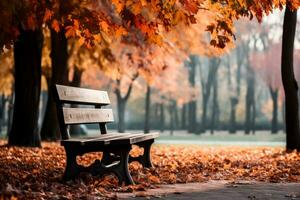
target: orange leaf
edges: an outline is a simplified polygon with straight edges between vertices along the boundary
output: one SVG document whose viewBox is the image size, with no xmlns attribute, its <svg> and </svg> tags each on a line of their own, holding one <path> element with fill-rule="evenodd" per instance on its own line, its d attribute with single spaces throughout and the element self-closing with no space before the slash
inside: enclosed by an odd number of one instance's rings
<svg viewBox="0 0 300 200">
<path fill-rule="evenodd" d="M 51 18 L 53 14 L 53 12 L 51 10 L 47 9 L 46 8 L 43 20 L 45 22 L 51 19 Z"/>
<path fill-rule="evenodd" d="M 65 34 L 66 38 L 75 37 L 76 36 L 76 32 L 74 28 L 71 26 L 66 27 L 67 30 Z"/>
<path fill-rule="evenodd" d="M 51 27 L 57 32 L 61 31 L 60 30 L 60 26 L 59 23 L 55 18 L 52 22 Z"/>
</svg>

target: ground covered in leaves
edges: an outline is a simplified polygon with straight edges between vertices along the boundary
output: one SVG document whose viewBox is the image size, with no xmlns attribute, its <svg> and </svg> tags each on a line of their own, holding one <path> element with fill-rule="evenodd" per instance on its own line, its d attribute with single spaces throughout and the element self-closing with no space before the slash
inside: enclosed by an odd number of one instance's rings
<svg viewBox="0 0 300 200">
<path fill-rule="evenodd" d="M 152 149 L 152 159 L 155 167 L 152 169 L 142 169 L 141 165 L 134 162 L 130 164 L 130 171 L 133 178 L 137 184 L 135 186 L 119 187 L 117 183 L 117 179 L 112 175 L 102 177 L 93 177 L 88 174 L 83 174 L 76 180 L 62 183 L 61 178 L 63 174 L 65 163 L 65 154 L 63 148 L 57 143 L 43 143 L 42 148 L 31 148 L 9 147 L 4 146 L 7 142 L 0 139 L 0 198 L 8 199 L 16 197 L 22 199 L 96 199 L 115 198 L 115 192 L 124 192 L 143 191 L 148 188 L 159 187 L 159 184 L 185 183 L 188 182 L 204 182 L 210 180 L 228 180 L 232 181 L 247 180 L 251 180 L 267 182 L 300 182 L 300 153 L 295 152 L 287 153 L 281 148 L 263 148 L 221 147 L 177 146 L 155 145 Z M 91 153 L 84 156 L 77 158 L 78 162 L 83 165 L 89 165 L 96 159 L 101 158 L 101 153 Z M 134 148 L 131 153 L 136 156 L 141 153 L 141 149 Z"/>
</svg>

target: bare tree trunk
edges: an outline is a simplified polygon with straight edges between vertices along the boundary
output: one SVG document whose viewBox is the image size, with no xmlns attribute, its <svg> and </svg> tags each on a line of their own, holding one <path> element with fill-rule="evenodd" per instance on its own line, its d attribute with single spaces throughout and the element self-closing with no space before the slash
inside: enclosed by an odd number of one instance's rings
<svg viewBox="0 0 300 200">
<path fill-rule="evenodd" d="M 297 19 L 297 11 L 291 11 L 287 5 L 285 12 L 283 26 L 282 47 L 281 72 L 282 76 L 282 80 L 284 88 L 285 94 L 285 115 L 287 143 L 286 144 L 286 150 L 300 150 L 300 136 L 299 119 L 299 115 L 298 110 L 299 112 L 298 95 L 297 97 L 298 89 L 298 85 L 294 75 L 293 63 L 294 43 L 296 27 Z"/>
<path fill-rule="evenodd" d="M 249 62 L 247 62 L 247 88 L 246 95 L 245 112 L 246 116 L 245 117 L 245 134 L 249 134 L 251 130 L 255 129 L 254 128 L 255 114 L 255 107 L 254 103 L 255 99 L 255 89 L 254 91 L 255 85 L 255 77 L 253 69 L 250 68 Z M 247 60 L 249 55 L 247 50 Z"/>
<path fill-rule="evenodd" d="M 41 30 L 23 30 L 21 28 L 19 37 L 14 46 L 14 53 L 15 69 L 14 73 L 15 81 L 15 97 L 13 117 L 12 127 L 9 136 L 8 144 L 18 146 L 31 146 L 40 147 L 40 136 L 38 132 L 39 98 L 40 100 L 41 82 L 41 63 L 43 39 L 43 35 Z"/>
<path fill-rule="evenodd" d="M 118 113 L 118 132 L 123 133 L 124 133 L 126 128 L 125 127 L 125 111 L 126 101 L 122 99 L 119 99 L 117 103 Z"/>
<path fill-rule="evenodd" d="M 73 78 L 70 84 L 70 85 L 76 87 L 80 87 L 81 83 L 81 78 L 84 71 L 83 69 L 80 69 L 76 66 L 74 67 Z M 80 125 L 71 125 L 70 128 L 70 135 L 72 136 L 87 135 L 87 133 L 83 131 L 80 127 Z M 72 108 L 76 108 L 79 106 L 77 105 L 72 104 L 71 106 Z"/>
<path fill-rule="evenodd" d="M 115 91 L 116 97 L 117 95 L 117 99 L 118 117 L 118 132 L 123 133 L 124 133 L 126 128 L 125 125 L 125 110 L 127 102 L 131 94 L 133 85 L 133 81 L 137 78 L 137 74 L 132 80 L 126 93 L 124 97 L 121 94 L 120 88 L 121 86 L 121 81 L 119 80 L 116 81 L 117 85 L 117 87 Z"/>
<path fill-rule="evenodd" d="M 150 131 L 150 112 L 151 96 L 151 88 L 148 84 L 147 86 L 147 89 L 145 101 L 145 118 L 144 129 L 144 133 L 149 133 Z"/>
<path fill-rule="evenodd" d="M 177 103 L 178 102 L 174 101 L 174 122 L 175 120 L 174 128 L 177 129 L 180 127 L 179 123 L 178 108 Z"/>
<path fill-rule="evenodd" d="M 170 121 L 170 135 L 173 136 L 174 130 L 174 106 L 173 102 L 169 105 L 169 109 Z"/>
<path fill-rule="evenodd" d="M 187 111 L 186 107 L 187 107 L 185 103 L 182 107 L 181 114 L 181 129 L 185 130 L 186 128 L 186 109 Z"/>
<path fill-rule="evenodd" d="M 14 91 L 11 96 L 9 97 L 8 104 L 8 112 L 7 127 L 7 136 L 9 136 L 10 130 L 11 132 L 12 122 L 13 117 L 14 101 Z M 13 91 L 15 90 L 11 90 Z"/>
<path fill-rule="evenodd" d="M 211 134 L 213 134 L 215 129 L 216 129 L 218 114 L 219 116 L 219 112 L 218 95 L 218 75 L 216 71 L 215 78 L 213 85 L 213 103 L 212 108 L 211 125 L 210 124 L 211 131 L 210 129 Z"/>
<path fill-rule="evenodd" d="M 256 105 L 255 90 L 255 83 L 253 86 L 253 91 L 254 89 L 253 94 L 254 92 L 253 98 L 252 113 L 251 125 L 252 133 L 254 136 L 256 129 Z"/>
<path fill-rule="evenodd" d="M 217 72 L 219 67 L 220 61 L 220 59 L 218 58 L 212 58 L 210 61 L 209 71 L 208 74 L 207 81 L 205 84 L 203 80 L 201 81 L 202 89 L 202 98 L 203 96 L 202 105 L 202 132 L 205 132 L 207 127 L 207 112 L 208 102 L 210 95 L 212 86 L 215 80 L 215 75 Z"/>
<path fill-rule="evenodd" d="M 5 98 L 4 94 L 2 94 L 0 100 L 0 135 L 2 135 L 2 131 L 3 129 L 2 130 L 4 123 L 4 118 L 5 102 Z"/>
<path fill-rule="evenodd" d="M 68 85 L 68 43 L 64 33 L 64 31 L 57 33 L 55 30 L 51 29 L 51 55 L 50 53 L 52 64 L 52 74 L 50 82 L 48 93 L 48 99 L 44 119 L 41 131 L 41 136 L 43 140 L 56 140 L 60 138 L 60 132 L 58 124 L 57 114 L 56 111 L 56 107 L 52 93 L 51 87 L 56 84 L 61 84 Z"/>
<path fill-rule="evenodd" d="M 230 118 L 229 129 L 229 133 L 236 133 L 236 128 L 237 130 L 236 123 L 236 109 L 239 101 L 240 91 L 241 74 L 241 70 L 242 66 L 244 60 L 242 54 L 241 47 L 238 47 L 236 51 L 237 53 L 237 69 L 235 78 L 236 82 L 236 87 L 233 89 L 232 85 L 231 80 L 231 64 L 229 59 L 227 66 L 228 70 L 228 83 L 229 89 L 231 89 L 231 87 L 234 92 L 234 94 L 231 94 L 230 101 Z"/>
<path fill-rule="evenodd" d="M 195 133 L 197 128 L 197 104 L 196 100 L 194 100 L 188 103 L 188 122 L 189 120 L 188 127 L 188 132 L 191 133 Z M 197 56 L 193 55 L 191 55 L 190 58 L 190 62 L 187 63 L 188 69 L 189 67 L 189 81 L 192 87 L 195 87 L 196 66 L 197 64 Z"/>
<path fill-rule="evenodd" d="M 160 105 L 160 132 L 164 132 L 165 124 L 165 118 L 164 109 L 164 105 L 162 102 Z"/>
<path fill-rule="evenodd" d="M 272 89 L 271 87 L 269 88 L 270 92 L 273 105 L 272 117 L 271 126 L 271 133 L 277 133 L 278 131 L 278 89 Z"/>
</svg>

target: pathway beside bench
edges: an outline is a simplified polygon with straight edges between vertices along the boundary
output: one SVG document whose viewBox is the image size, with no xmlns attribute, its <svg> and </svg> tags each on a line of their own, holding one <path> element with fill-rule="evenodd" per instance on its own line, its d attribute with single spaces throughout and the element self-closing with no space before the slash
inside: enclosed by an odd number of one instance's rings
<svg viewBox="0 0 300 200">
<path fill-rule="evenodd" d="M 245 181 L 234 183 L 227 181 L 210 181 L 205 183 L 193 183 L 181 184 L 163 185 L 159 185 L 159 188 L 146 190 L 148 191 L 129 193 L 117 193 L 116 197 L 120 199 L 132 199 L 136 200 L 149 199 L 177 200 L 246 200 L 257 200 L 261 199 L 266 200 L 300 200 L 300 183 L 273 183 L 251 182 Z"/>
</svg>

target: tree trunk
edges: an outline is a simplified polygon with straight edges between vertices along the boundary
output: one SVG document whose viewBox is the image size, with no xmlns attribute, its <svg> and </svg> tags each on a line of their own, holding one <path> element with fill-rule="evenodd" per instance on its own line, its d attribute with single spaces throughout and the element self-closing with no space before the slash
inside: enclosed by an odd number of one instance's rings
<svg viewBox="0 0 300 200">
<path fill-rule="evenodd" d="M 178 129 L 179 127 L 179 123 L 178 108 L 177 103 L 175 100 L 173 105 L 174 109 L 174 120 L 175 124 L 174 125 L 174 129 Z"/>
<path fill-rule="evenodd" d="M 138 77 L 136 75 L 136 77 L 132 79 L 132 82 L 131 82 L 125 95 L 126 96 L 122 96 L 120 89 L 121 85 L 121 81 L 120 80 L 116 80 L 117 88 L 115 89 L 115 93 L 117 97 L 117 101 L 118 115 L 118 120 L 119 118 L 118 125 L 118 130 L 120 133 L 124 133 L 125 131 L 125 110 L 127 102 L 131 94 L 133 85 L 133 81 Z"/>
<path fill-rule="evenodd" d="M 281 68 L 282 80 L 284 88 L 285 96 L 285 111 L 286 133 L 286 150 L 300 150 L 300 139 L 299 116 L 298 111 L 299 109 L 298 98 L 297 94 L 298 90 L 298 85 L 294 75 L 293 63 L 294 43 L 296 27 L 297 19 L 297 11 L 291 11 L 287 6 L 285 11 L 283 27 L 282 46 L 282 57 L 281 64 L 282 62 Z"/>
<path fill-rule="evenodd" d="M 229 133 L 236 133 L 236 109 L 238 102 L 237 98 L 235 97 L 231 97 L 230 100 L 231 109 L 230 110 L 230 118 Z"/>
<path fill-rule="evenodd" d="M 181 114 L 181 129 L 185 130 L 186 128 L 186 109 L 187 111 L 186 107 L 187 107 L 185 103 L 182 107 Z"/>
<path fill-rule="evenodd" d="M 170 120 L 170 135 L 173 136 L 174 130 L 174 105 L 172 102 L 169 106 L 169 110 Z"/>
<path fill-rule="evenodd" d="M 211 89 L 216 77 L 215 76 L 218 70 L 220 62 L 220 59 L 216 58 L 212 58 L 210 61 L 210 63 L 208 75 L 206 85 L 203 81 L 201 82 L 202 88 L 202 110 L 202 132 L 205 132 L 207 127 L 207 109 L 209 97 L 210 97 Z"/>
<path fill-rule="evenodd" d="M 255 118 L 255 107 L 254 103 L 255 99 L 255 90 L 254 92 L 255 77 L 253 69 L 250 68 L 249 62 L 245 65 L 247 65 L 247 89 L 246 93 L 245 112 L 246 116 L 245 117 L 245 124 L 244 122 L 245 130 L 245 134 L 249 134 L 251 130 L 254 130 L 255 122 L 254 124 Z M 248 60 L 248 57 L 247 58 Z"/>
<path fill-rule="evenodd" d="M 8 112 L 7 127 L 7 136 L 9 136 L 11 130 L 13 117 L 14 101 L 14 91 L 10 97 L 9 96 L 8 105 Z"/>
<path fill-rule="evenodd" d="M 151 88 L 148 84 L 147 86 L 147 89 L 145 101 L 145 120 L 144 129 L 144 133 L 149 133 L 150 131 L 150 113 L 151 97 Z"/>
<path fill-rule="evenodd" d="M 218 75 L 216 72 L 215 77 L 215 79 L 213 85 L 213 103 L 212 108 L 211 125 L 211 131 L 210 129 L 211 134 L 213 134 L 215 129 L 216 129 L 218 114 L 219 116 L 219 112 L 218 95 Z"/>
<path fill-rule="evenodd" d="M 60 132 L 58 124 L 57 114 L 56 111 L 56 107 L 51 89 L 52 86 L 56 84 L 62 84 L 66 85 L 68 82 L 68 44 L 67 40 L 63 31 L 58 33 L 51 29 L 51 52 L 52 70 L 52 74 L 50 84 L 50 89 L 48 92 L 48 98 L 45 115 L 41 131 L 41 136 L 43 140 L 57 140 L 60 136 Z"/>
<path fill-rule="evenodd" d="M 236 108 L 238 104 L 240 93 L 240 89 L 241 73 L 241 69 L 243 61 L 244 61 L 243 56 L 239 56 L 244 52 L 239 51 L 240 47 L 237 48 L 237 53 L 238 55 L 236 56 L 237 60 L 237 67 L 235 79 L 236 81 L 236 85 L 235 92 L 232 86 L 231 79 L 231 67 L 230 58 L 228 58 L 228 62 L 227 66 L 228 70 L 227 76 L 228 74 L 228 87 L 229 89 L 234 91 L 231 96 L 230 99 L 230 112 L 229 129 L 229 133 L 234 134 L 232 133 L 236 133 Z"/>
<path fill-rule="evenodd" d="M 165 122 L 164 108 L 164 104 L 162 102 L 160 105 L 160 132 L 164 132 Z"/>
<path fill-rule="evenodd" d="M 35 31 L 27 30 L 20 30 L 20 35 L 14 46 L 14 55 L 15 69 L 14 73 L 15 83 L 15 97 L 13 117 L 12 127 L 9 136 L 9 145 L 24 146 L 31 146 L 40 147 L 40 136 L 38 132 L 39 99 L 40 98 L 41 82 L 41 61 L 43 41 L 43 35 L 41 30 L 33 30 Z"/>
<path fill-rule="evenodd" d="M 255 94 L 255 88 L 253 83 L 253 91 L 254 89 L 253 93 L 253 97 L 252 102 L 253 100 L 252 107 L 252 112 L 251 127 L 252 133 L 254 136 L 256 129 L 256 103 L 255 99 L 256 101 Z"/>
<path fill-rule="evenodd" d="M 81 79 L 83 72 L 83 70 L 78 68 L 79 67 L 74 67 L 73 78 L 70 85 L 76 87 L 80 87 L 81 83 Z M 86 135 L 87 133 L 82 130 L 81 131 L 80 125 L 71 125 L 70 128 L 70 135 L 73 136 Z M 72 104 L 71 106 L 72 108 L 76 108 L 79 106 L 75 104 Z"/>
<path fill-rule="evenodd" d="M 4 94 L 2 94 L 0 100 L 1 101 L 0 104 L 0 135 L 2 135 L 2 130 L 4 123 L 4 116 L 5 102 L 5 98 Z"/>
<path fill-rule="evenodd" d="M 278 89 L 275 89 L 275 90 L 270 87 L 269 89 L 270 91 L 272 101 L 273 105 L 272 117 L 271 126 L 271 133 L 277 133 L 278 131 Z"/>
<path fill-rule="evenodd" d="M 197 104 L 196 100 L 194 100 L 188 103 L 188 122 L 189 120 L 188 127 L 188 132 L 191 133 L 195 133 L 197 128 Z M 192 87 L 195 87 L 196 68 L 197 62 L 197 56 L 193 55 L 192 55 L 190 57 L 190 62 L 187 64 L 189 69 L 189 81 Z"/>
<path fill-rule="evenodd" d="M 125 101 L 122 99 L 118 99 L 117 105 L 118 111 L 118 132 L 123 133 L 125 132 L 125 111 L 126 101 Z"/>
<path fill-rule="evenodd" d="M 40 103 L 41 101 L 41 106 L 39 118 L 39 130 L 41 130 L 42 125 L 45 114 L 47 103 L 48 95 L 47 93 L 49 92 L 45 91 L 41 91 L 41 98 Z"/>
</svg>

